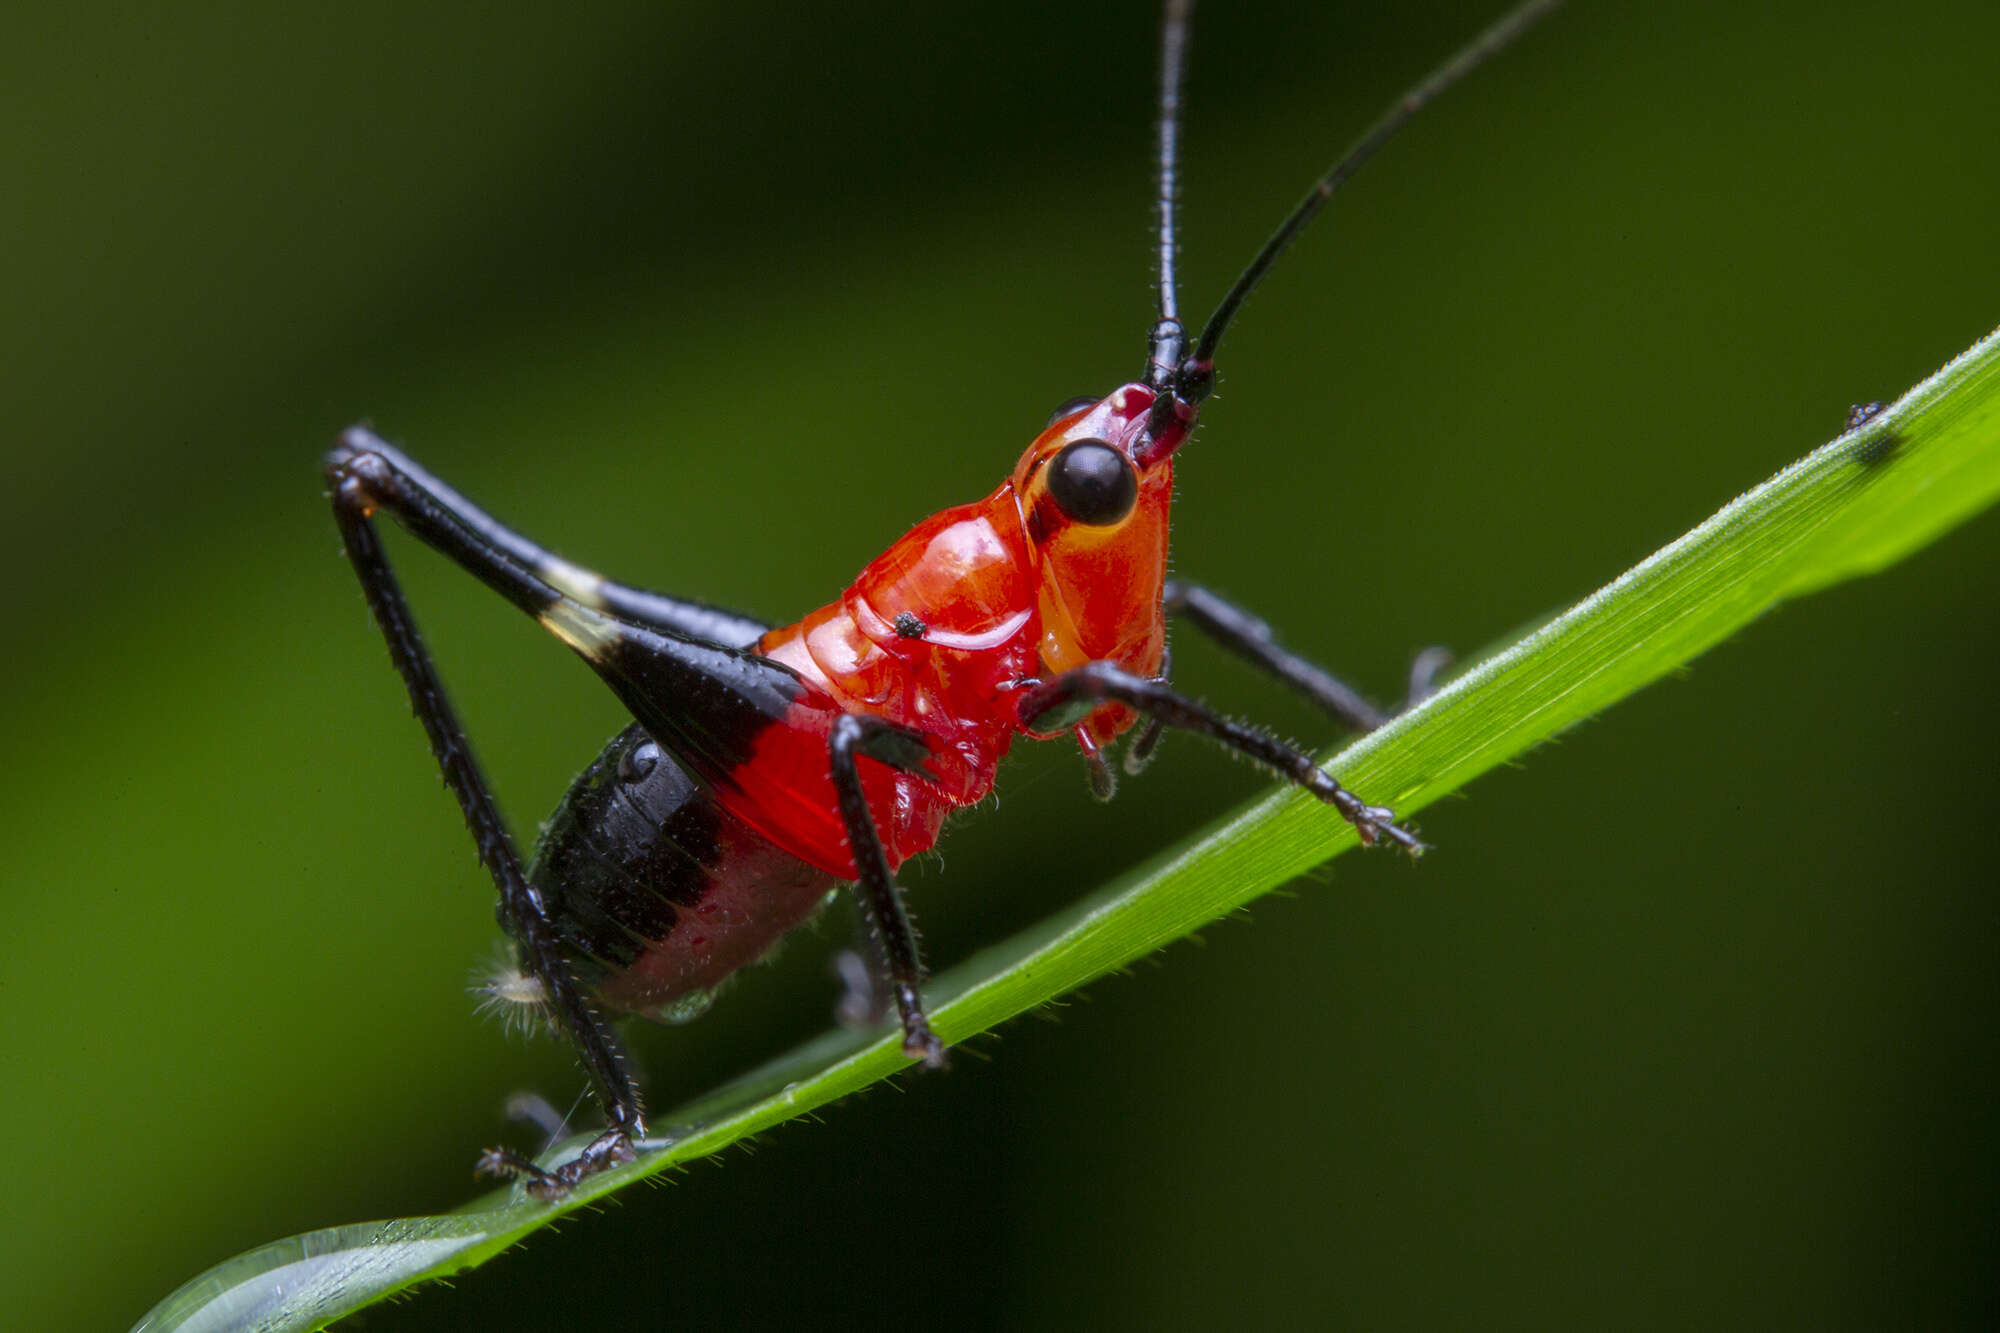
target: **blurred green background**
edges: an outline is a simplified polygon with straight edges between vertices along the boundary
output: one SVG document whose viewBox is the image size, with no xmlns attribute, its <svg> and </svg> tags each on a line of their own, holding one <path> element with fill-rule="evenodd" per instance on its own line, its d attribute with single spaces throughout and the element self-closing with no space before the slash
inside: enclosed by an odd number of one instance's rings
<svg viewBox="0 0 2000 1333">
<path fill-rule="evenodd" d="M 1136 373 L 1147 323 L 1151 4 L 582 6 L 537 15 L 481 7 L 37 6 L 0 51 L 6 563 L 17 663 L 0 709 L 5 814 L 0 1124 L 12 1185 L 0 1269 L 13 1328 L 120 1328 L 206 1265 L 288 1232 L 458 1204 L 515 1088 L 567 1103 L 580 1082 L 562 1051 L 473 1018 L 465 988 L 492 948 L 491 898 L 337 547 L 316 464 L 338 427 L 364 417 L 470 495 L 567 555 L 628 579 L 784 618 L 821 602 L 912 520 L 990 489 L 1053 405 Z M 909 1079 L 678 1177 L 357 1325 L 376 1330 L 917 1322 L 951 1328 L 1190 1325 L 1841 1327 L 1989 1325 L 1995 1315 L 1995 839 L 2000 523 L 1989 515 L 1885 576 L 1785 609 L 1666 684 L 1425 815 L 1433 859 L 1363 857 L 969 1052 L 947 1076 Z M 1177 567 L 1265 611 L 1296 644 L 1388 697 L 1423 644 L 1476 648 L 1586 592 L 1836 430 L 1850 401 L 1893 396 L 2000 320 L 2000 91 L 1991 5 L 1577 6 L 1427 117 L 1364 175 L 1246 312 L 1182 482 Z M 1185 297 L 1203 311 L 1309 177 L 1389 96 L 1493 13 L 1443 1 L 1402 6 L 1214 4 L 1198 19 L 1186 143 Z M 1040 746 L 908 881 L 935 962 L 956 962 L 1260 790 L 1264 779 L 1183 739 L 1109 808 L 1089 801 L 1073 756 Z M 489 593 L 401 542 L 410 591 L 517 828 L 529 831 L 620 718 L 589 674 Z M 662 1109 L 825 1027 L 838 920 L 744 981 L 702 1024 L 635 1035 Z M 1331 738 L 1313 714 L 1184 634 L 1176 658 L 1188 687 L 1300 737 Z"/>
</svg>

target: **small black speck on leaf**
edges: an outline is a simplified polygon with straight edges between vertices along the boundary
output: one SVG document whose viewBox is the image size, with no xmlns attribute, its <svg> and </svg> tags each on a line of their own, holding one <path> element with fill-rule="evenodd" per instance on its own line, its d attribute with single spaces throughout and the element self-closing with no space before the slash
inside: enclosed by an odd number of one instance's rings
<svg viewBox="0 0 2000 1333">
<path fill-rule="evenodd" d="M 1901 448 L 1903 440 L 1900 434 L 1892 429 L 1881 429 L 1852 441 L 1849 447 L 1854 461 L 1865 469 L 1874 469 L 1888 462 Z M 1885 410 L 1887 404 L 1878 400 L 1852 405 L 1846 418 L 1845 431 L 1849 433 L 1859 430 Z"/>
</svg>

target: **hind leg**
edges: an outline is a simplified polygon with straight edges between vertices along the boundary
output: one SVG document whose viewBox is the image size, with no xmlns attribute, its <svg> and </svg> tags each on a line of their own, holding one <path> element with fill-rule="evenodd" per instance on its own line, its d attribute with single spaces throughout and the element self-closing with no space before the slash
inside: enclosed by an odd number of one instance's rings
<svg viewBox="0 0 2000 1333">
<path fill-rule="evenodd" d="M 446 783 L 458 801 L 482 862 L 498 888 L 502 918 L 520 947 L 523 963 L 541 984 L 550 1015 L 573 1044 L 608 1123 L 607 1131 L 576 1159 L 549 1173 L 506 1151 L 489 1152 L 480 1159 L 481 1170 L 527 1177 L 531 1192 L 544 1199 L 557 1196 L 588 1175 L 634 1157 L 633 1140 L 644 1132 L 639 1092 L 607 1020 L 572 977 L 540 893 L 528 883 L 520 859 L 384 553 L 372 515 L 384 502 L 361 475 L 332 467 L 334 509 L 343 542 Z"/>
</svg>

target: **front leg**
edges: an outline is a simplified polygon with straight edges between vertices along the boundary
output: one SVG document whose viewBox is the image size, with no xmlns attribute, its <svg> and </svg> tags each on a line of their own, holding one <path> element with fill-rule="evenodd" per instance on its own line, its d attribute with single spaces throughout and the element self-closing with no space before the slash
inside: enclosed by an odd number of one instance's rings
<svg viewBox="0 0 2000 1333">
<path fill-rule="evenodd" d="M 903 1053 L 934 1069 L 946 1066 L 945 1044 L 932 1032 L 921 1001 L 920 988 L 925 976 L 916 935 L 889 864 L 858 773 L 856 755 L 864 755 L 904 771 L 919 772 L 929 752 L 921 736 L 880 718 L 863 714 L 844 714 L 835 722 L 829 741 L 831 772 L 857 873 L 856 889 L 863 913 L 885 969 L 904 1031 Z"/>
<path fill-rule="evenodd" d="M 1335 808 L 1353 826 L 1366 846 L 1386 837 L 1414 856 L 1426 850 L 1425 844 L 1396 824 L 1393 810 L 1367 804 L 1332 778 L 1307 754 L 1173 691 L 1163 682 L 1134 675 L 1111 662 L 1099 661 L 1074 668 L 1025 690 L 1017 706 L 1021 726 L 1031 732 L 1048 733 L 1074 724 L 1102 702 L 1116 701 L 1148 715 L 1158 723 L 1203 734 L 1263 764 Z"/>
</svg>

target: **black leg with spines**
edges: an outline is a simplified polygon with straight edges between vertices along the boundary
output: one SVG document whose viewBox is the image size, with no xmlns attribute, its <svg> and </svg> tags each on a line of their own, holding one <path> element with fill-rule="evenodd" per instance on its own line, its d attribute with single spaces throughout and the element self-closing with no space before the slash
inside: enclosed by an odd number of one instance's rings
<svg viewBox="0 0 2000 1333">
<path fill-rule="evenodd" d="M 863 755 L 905 771 L 919 772 L 929 752 L 922 736 L 875 716 L 847 713 L 836 721 L 829 742 L 831 771 L 858 876 L 855 889 L 904 1027 L 904 1052 L 935 1069 L 946 1064 L 945 1046 L 929 1027 L 919 991 L 925 975 L 916 934 L 891 871 L 863 789 L 856 759 Z"/>
<path fill-rule="evenodd" d="M 371 516 L 381 502 L 362 478 L 331 467 L 335 513 L 346 549 L 446 783 L 458 801 L 482 861 L 498 889 L 501 914 L 521 949 L 522 962 L 542 984 L 549 1013 L 574 1045 L 609 1127 L 578 1159 L 550 1173 L 503 1149 L 483 1155 L 479 1165 L 488 1172 L 526 1176 L 537 1195 L 552 1198 L 588 1174 L 633 1157 L 633 1139 L 643 1134 L 643 1104 L 621 1047 L 607 1020 L 572 977 L 541 895 L 526 878 L 521 862 L 387 560 Z"/>
<path fill-rule="evenodd" d="M 1394 823 L 1394 811 L 1365 803 L 1326 773 L 1308 754 L 1173 691 L 1164 682 L 1135 675 L 1110 662 L 1092 662 L 1027 687 L 1017 701 L 1018 715 L 1029 731 L 1042 732 L 1072 724 L 1094 703 L 1118 701 L 1166 725 L 1205 735 L 1268 767 L 1333 807 L 1355 827 L 1365 845 L 1386 837 L 1414 855 L 1426 850 L 1423 842 Z"/>
</svg>

